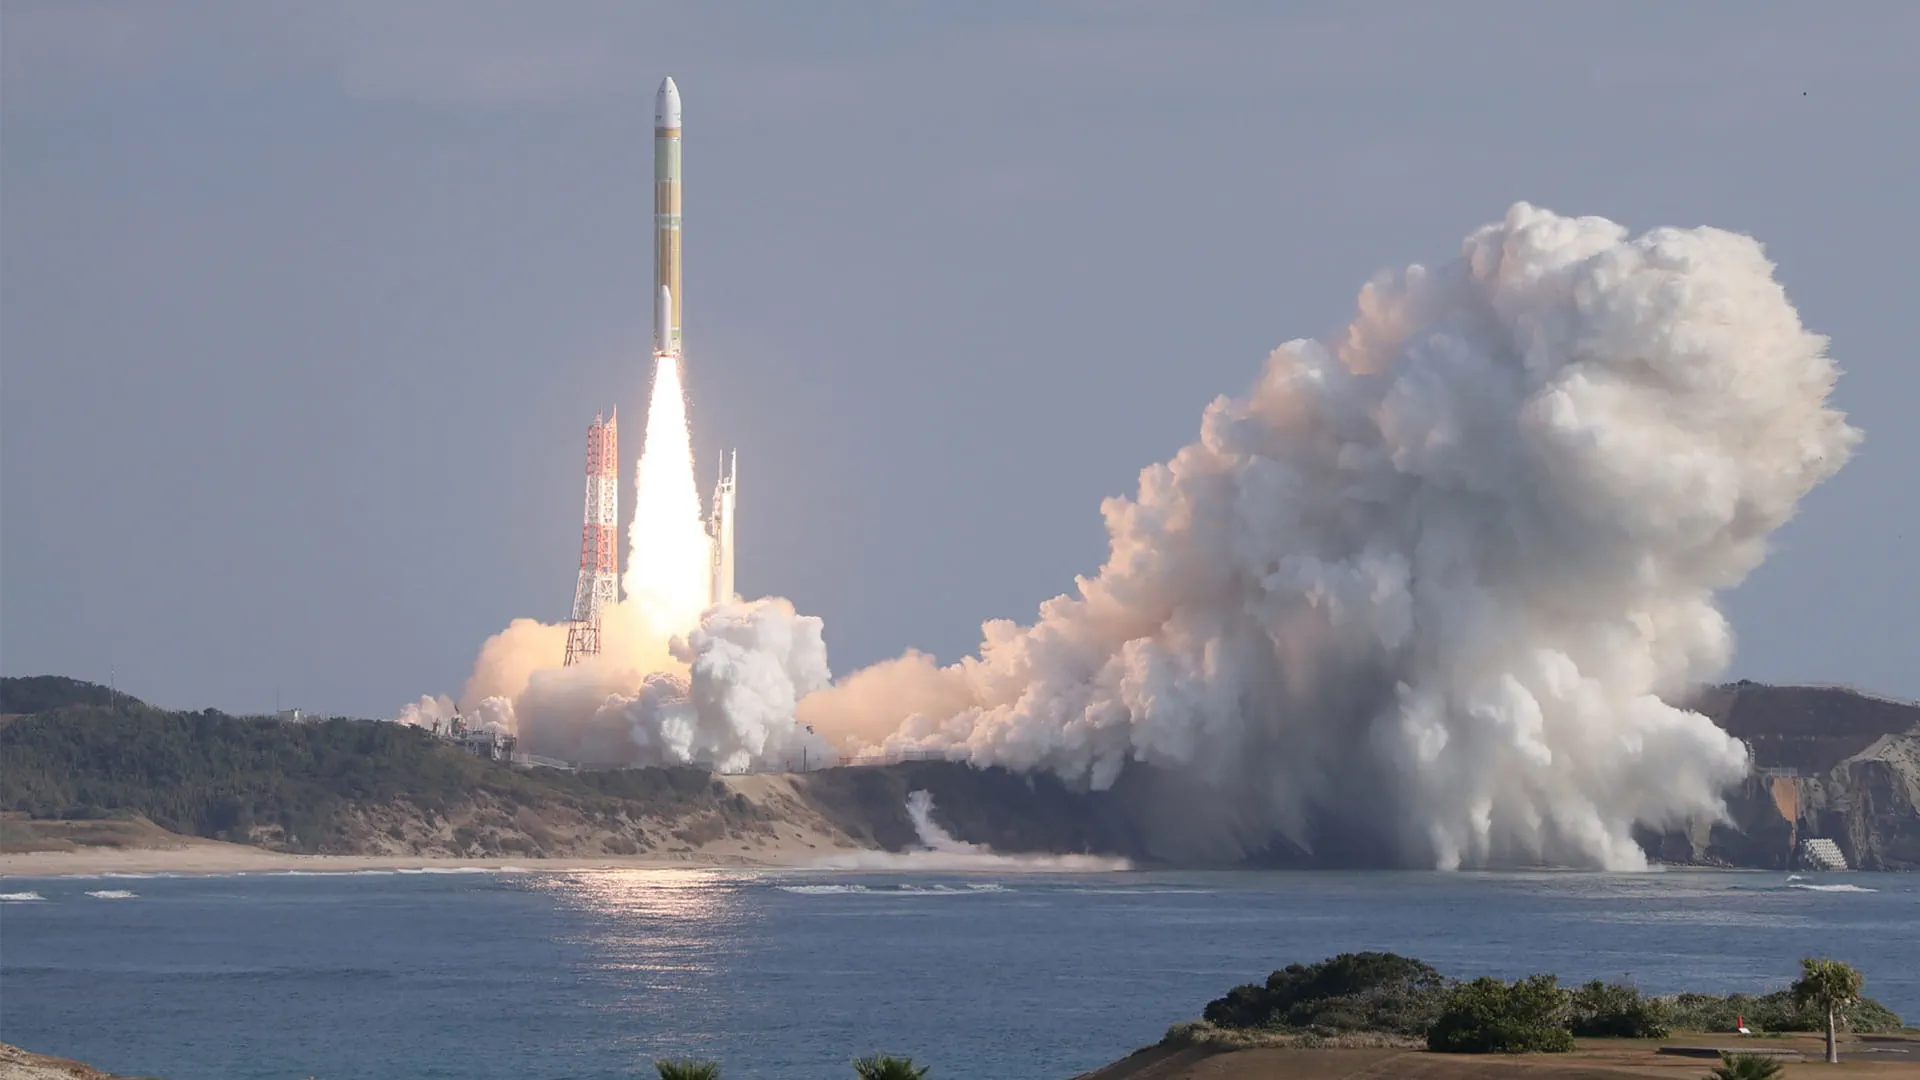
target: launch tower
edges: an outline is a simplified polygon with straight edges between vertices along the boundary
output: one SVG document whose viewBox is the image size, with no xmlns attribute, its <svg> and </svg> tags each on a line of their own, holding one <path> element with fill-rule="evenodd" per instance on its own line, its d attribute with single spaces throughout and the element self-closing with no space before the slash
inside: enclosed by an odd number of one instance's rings
<svg viewBox="0 0 1920 1080">
<path fill-rule="evenodd" d="M 587 434 L 585 506 L 580 567 L 564 662 L 567 667 L 600 653 L 602 613 L 617 601 L 618 446 L 616 409 L 611 419 L 597 415 Z"/>
</svg>

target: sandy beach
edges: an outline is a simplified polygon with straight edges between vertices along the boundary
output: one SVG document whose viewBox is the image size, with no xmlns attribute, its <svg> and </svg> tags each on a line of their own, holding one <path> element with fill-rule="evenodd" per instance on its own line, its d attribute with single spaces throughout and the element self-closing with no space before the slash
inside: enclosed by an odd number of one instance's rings
<svg viewBox="0 0 1920 1080">
<path fill-rule="evenodd" d="M 764 848 L 748 854 L 723 851 L 699 851 L 677 855 L 566 857 L 537 859 L 525 857 L 491 858 L 348 855 L 308 855 L 274 852 L 246 846 L 207 841 L 171 848 L 116 849 L 110 848 L 0 854 L 0 879 L 81 876 L 120 873 L 161 874 L 230 874 L 256 872 L 346 872 L 372 870 L 426 870 L 464 868 L 544 870 L 615 868 L 735 868 L 804 866 L 821 858 L 823 852 L 810 848 Z"/>
</svg>

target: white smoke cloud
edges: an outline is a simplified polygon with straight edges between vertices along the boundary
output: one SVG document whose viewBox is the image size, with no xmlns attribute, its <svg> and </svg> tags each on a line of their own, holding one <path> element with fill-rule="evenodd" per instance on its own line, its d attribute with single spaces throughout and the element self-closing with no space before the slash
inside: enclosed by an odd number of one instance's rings
<svg viewBox="0 0 1920 1080">
<path fill-rule="evenodd" d="M 937 873 L 1076 872 L 1117 872 L 1133 869 L 1127 859 L 1080 854 L 1000 854 L 988 846 L 957 840 L 933 819 L 934 804 L 931 793 L 922 789 L 909 792 L 906 807 L 920 847 L 900 852 L 874 851 L 842 852 L 813 860 L 812 867 L 819 869 Z"/>
<path fill-rule="evenodd" d="M 795 703 L 830 682 L 820 619 L 798 616 L 788 602 L 778 598 L 707 606 L 711 549 L 701 519 L 684 397 L 675 357 L 657 357 L 643 448 L 636 472 L 636 509 L 629 524 L 625 584 L 628 595 L 601 612 L 600 653 L 563 667 L 570 626 L 520 618 L 484 643 L 458 703 L 447 697 L 425 697 L 401 709 L 397 722 L 444 729 L 457 715 L 472 727 L 515 734 L 520 751 L 594 765 L 707 765 L 727 772 L 782 767 L 832 758 L 831 747 L 794 719 Z"/>
<path fill-rule="evenodd" d="M 596 765 L 708 765 L 726 772 L 785 767 L 833 760 L 833 748 L 794 719 L 798 699 L 830 684 L 821 620 L 797 614 L 786 599 L 769 598 L 714 605 L 686 638 L 673 640 L 671 655 L 654 658 L 613 630 L 626 616 L 608 618 L 606 648 L 601 655 L 574 666 L 559 667 L 550 632 L 557 628 L 562 649 L 565 629 L 520 620 L 484 646 L 459 707 L 447 697 L 427 697 L 402 709 L 398 721 L 427 727 L 460 714 L 470 726 L 512 732 L 525 752 Z"/>
<path fill-rule="evenodd" d="M 1137 495 L 1104 504 L 1112 551 L 1100 573 L 1041 606 L 1035 623 L 988 622 L 979 655 L 943 669 L 918 653 L 866 670 L 802 702 L 800 716 L 852 749 L 929 750 L 978 765 L 1052 771 L 1073 783 L 1106 789 L 1135 761 L 1181 777 L 1190 842 L 1213 854 L 1263 849 L 1275 834 L 1323 855 L 1447 868 L 1535 858 L 1620 869 L 1645 865 L 1630 830 L 1722 813 L 1721 792 L 1747 769 L 1745 749 L 1700 715 L 1667 704 L 1726 667 L 1733 638 L 1713 594 L 1739 582 L 1764 558 L 1767 538 L 1811 488 L 1843 466 L 1859 436 L 1825 401 L 1837 375 L 1822 338 L 1804 330 L 1755 240 L 1714 229 L 1660 229 L 1636 238 L 1602 218 L 1564 218 L 1522 203 L 1466 239 L 1459 259 L 1432 272 L 1417 266 L 1367 285 L 1343 337 L 1282 345 L 1249 395 L 1209 406 L 1197 442 L 1141 474 Z"/>
</svg>

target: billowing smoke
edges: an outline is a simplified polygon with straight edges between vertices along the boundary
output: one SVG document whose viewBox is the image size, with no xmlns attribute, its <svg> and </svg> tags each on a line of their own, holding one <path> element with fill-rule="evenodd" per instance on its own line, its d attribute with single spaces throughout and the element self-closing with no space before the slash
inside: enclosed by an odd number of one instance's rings
<svg viewBox="0 0 1920 1080">
<path fill-rule="evenodd" d="M 646 663 L 641 652 L 608 648 L 600 657 L 566 668 L 547 658 L 513 680 L 516 641 L 541 636 L 511 628 L 489 641 L 459 705 L 447 697 L 427 697 L 402 709 L 399 722 L 442 727 L 458 712 L 470 727 L 516 733 L 521 751 L 593 765 L 705 764 L 725 772 L 829 762 L 837 756 L 830 744 L 794 721 L 797 700 L 828 685 L 829 673 L 820 619 L 796 614 L 786 599 L 768 598 L 714 605 L 685 638 L 675 640 L 671 657 Z"/>
<path fill-rule="evenodd" d="M 794 721 L 798 699 L 828 685 L 830 678 L 820 619 L 797 615 L 788 601 L 776 598 L 707 606 L 709 554 L 694 477 L 684 398 L 674 358 L 657 360 L 643 450 L 637 470 L 637 506 L 629 528 L 625 598 L 602 613 L 600 654 L 563 667 L 569 626 L 519 618 L 484 644 L 460 698 L 425 697 L 399 711 L 398 722 L 446 729 L 457 715 L 471 728 L 515 734 L 522 752 L 593 765 L 703 764 L 724 771 L 787 767 L 832 760 L 832 747 Z"/>
<path fill-rule="evenodd" d="M 1150 765 L 1187 854 L 1232 855 L 1283 841 L 1330 858 L 1448 868 L 1537 859 L 1616 869 L 1645 865 L 1631 829 L 1723 814 L 1721 793 L 1748 768 L 1744 747 L 1674 701 L 1727 666 L 1733 637 L 1713 598 L 1748 575 L 1805 493 L 1843 466 L 1859 436 L 1825 401 L 1837 375 L 1822 338 L 1803 329 L 1756 241 L 1716 229 L 1660 229 L 1635 238 L 1608 220 L 1563 217 L 1523 204 L 1466 239 L 1459 259 L 1434 271 L 1416 267 L 1367 285 L 1343 336 L 1281 346 L 1248 396 L 1212 403 L 1196 443 L 1141 473 L 1138 494 L 1104 504 L 1112 551 L 1099 573 L 1042 606 L 1034 623 L 988 622 L 979 655 L 944 668 L 918 653 L 861 672 L 803 702 L 799 716 L 854 748 L 936 752 L 958 761 L 1054 772 L 1071 782 L 1103 789 Z"/>
</svg>

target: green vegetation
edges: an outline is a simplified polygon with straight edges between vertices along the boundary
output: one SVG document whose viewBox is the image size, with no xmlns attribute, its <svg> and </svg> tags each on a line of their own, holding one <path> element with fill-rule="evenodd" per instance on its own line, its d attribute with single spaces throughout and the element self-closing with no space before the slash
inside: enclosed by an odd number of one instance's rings
<svg viewBox="0 0 1920 1080">
<path fill-rule="evenodd" d="M 911 1059 L 877 1054 L 854 1060 L 853 1065 L 858 1080 L 921 1080 L 928 1073 L 928 1067 L 914 1065 Z"/>
<path fill-rule="evenodd" d="M 668 1059 L 654 1062 L 659 1080 L 720 1080 L 720 1071 L 718 1063 L 710 1060 L 680 1059 Z"/>
<path fill-rule="evenodd" d="M 210 709 L 196 713 L 164 711 L 122 696 L 113 704 L 93 704 L 91 691 L 42 686 L 44 679 L 7 679 L 8 701 L 84 699 L 0 724 L 0 808 L 38 818 L 90 819 L 139 814 L 174 832 L 242 842 L 256 839 L 261 828 L 289 851 L 353 852 L 362 839 L 349 831 L 349 810 L 366 805 L 405 804 L 430 821 L 485 795 L 512 809 L 561 805 L 590 816 L 711 812 L 702 827 L 720 829 L 757 820 L 760 811 L 700 769 L 680 768 L 571 773 L 548 769 L 524 770 L 474 757 L 422 730 L 391 723 L 338 719 L 299 723 L 231 716 Z M 463 840 L 479 854 L 484 838 L 476 833 Z"/>
<path fill-rule="evenodd" d="M 1630 985 L 1593 980 L 1571 992 L 1569 1026 L 1572 1035 L 1583 1037 L 1664 1038 L 1670 1033 L 1669 1009 L 1663 1002 L 1641 996 L 1637 988 Z"/>
<path fill-rule="evenodd" d="M 1838 1063 L 1836 1032 L 1836 1017 L 1860 1000 L 1865 979 L 1858 970 L 1840 961 L 1822 958 L 1806 958 L 1802 960 L 1803 975 L 1790 989 L 1794 1002 L 1804 1009 L 1813 1009 L 1823 1014 L 1826 1051 L 1826 1060 L 1830 1063 Z"/>
<path fill-rule="evenodd" d="M 1734 1030 L 1742 1018 L 1751 1030 L 1768 1033 L 1807 1032 L 1823 1030 L 1824 1018 L 1820 1012 L 1795 1002 L 1791 990 L 1781 990 L 1763 995 L 1738 994 L 1720 995 L 1683 993 L 1662 1002 L 1666 1007 L 1670 1026 L 1675 1030 L 1726 1032 Z M 1883 1004 L 1868 998 L 1862 998 L 1843 1012 L 1849 1030 L 1862 1033 L 1888 1033 L 1902 1030 L 1902 1020 Z"/>
<path fill-rule="evenodd" d="M 1439 1017 L 1427 1031 L 1428 1048 L 1437 1052 L 1476 1053 L 1570 1052 L 1574 1047 L 1573 1035 L 1569 1028 L 1568 996 L 1552 975 L 1534 975 L 1508 983 L 1486 976 L 1450 989 Z"/>
<path fill-rule="evenodd" d="M 1390 953 L 1355 953 L 1274 971 L 1263 984 L 1244 984 L 1206 1005 L 1203 1020 L 1174 1025 L 1162 1043 L 1168 1046 L 1395 1045 L 1417 1035 L 1434 1051 L 1474 1053 L 1564 1052 L 1573 1049 L 1573 1037 L 1666 1038 L 1675 1029 L 1730 1032 L 1742 1017 L 1752 1030 L 1766 1032 L 1821 1030 L 1831 1002 L 1835 1019 L 1862 1033 L 1900 1031 L 1901 1019 L 1881 1004 L 1860 996 L 1860 973 L 1831 961 L 1805 961 L 1806 974 L 1794 988 L 1760 996 L 1683 994 L 1670 998 L 1646 997 L 1632 985 L 1594 980 L 1569 991 L 1553 975 L 1541 974 L 1509 982 L 1491 978 L 1451 983 L 1424 962 Z"/>
<path fill-rule="evenodd" d="M 0 715 L 39 713 L 73 705 L 144 705 L 139 700 L 99 685 L 60 676 L 0 677 Z"/>
<path fill-rule="evenodd" d="M 1769 1055 L 1749 1054 L 1732 1054 L 1721 1052 L 1721 1064 L 1710 1072 L 1708 1080 L 1774 1080 L 1783 1072 L 1784 1066 L 1779 1060 Z"/>
<path fill-rule="evenodd" d="M 1439 1014 L 1445 980 L 1426 963 L 1389 953 L 1367 952 L 1340 955 L 1311 965 L 1295 964 L 1272 973 L 1264 984 L 1245 984 L 1205 1006 L 1203 1018 L 1218 1028 L 1263 1028 L 1322 1035 L 1344 1032 L 1364 1031 L 1422 1035 Z"/>
</svg>

